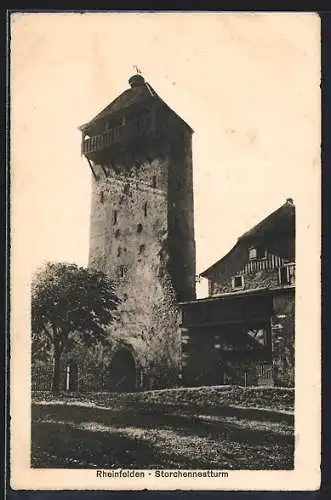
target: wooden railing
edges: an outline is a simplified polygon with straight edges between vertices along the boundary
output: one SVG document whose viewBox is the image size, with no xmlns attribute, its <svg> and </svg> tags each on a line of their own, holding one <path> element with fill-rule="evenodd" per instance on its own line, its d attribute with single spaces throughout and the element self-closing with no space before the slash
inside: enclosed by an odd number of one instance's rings
<svg viewBox="0 0 331 500">
<path fill-rule="evenodd" d="M 127 123 L 127 124 L 114 127 L 104 133 L 87 138 L 82 143 L 82 154 L 86 155 L 103 151 L 118 145 L 126 146 L 127 144 L 144 136 L 149 136 L 153 130 L 151 116 L 146 115 L 139 118 L 139 120 Z"/>
<path fill-rule="evenodd" d="M 246 264 L 243 273 L 249 273 L 264 270 L 268 270 L 275 269 L 281 267 L 286 263 L 286 259 L 281 257 L 270 254 L 268 254 L 266 258 L 263 259 L 251 260 Z"/>
</svg>

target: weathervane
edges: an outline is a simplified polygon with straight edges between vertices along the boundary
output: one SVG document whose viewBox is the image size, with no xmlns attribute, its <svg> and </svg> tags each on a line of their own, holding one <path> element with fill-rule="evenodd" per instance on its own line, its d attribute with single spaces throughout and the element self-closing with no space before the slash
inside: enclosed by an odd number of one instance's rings
<svg viewBox="0 0 331 500">
<path fill-rule="evenodd" d="M 137 74 L 142 74 L 141 70 L 139 69 L 137 65 L 132 66 L 135 68 Z"/>
</svg>

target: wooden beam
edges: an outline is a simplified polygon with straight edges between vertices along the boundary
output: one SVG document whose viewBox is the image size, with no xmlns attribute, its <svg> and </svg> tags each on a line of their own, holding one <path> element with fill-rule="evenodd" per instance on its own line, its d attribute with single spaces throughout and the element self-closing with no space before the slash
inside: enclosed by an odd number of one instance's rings
<svg viewBox="0 0 331 500">
<path fill-rule="evenodd" d="M 103 164 L 101 164 L 101 167 L 106 177 L 107 177 L 107 174 Z"/>
<path fill-rule="evenodd" d="M 91 162 L 88 157 L 86 157 L 91 170 L 94 177 L 96 181 L 97 179 L 97 175 L 96 175 Z"/>
<path fill-rule="evenodd" d="M 179 327 L 184 328 L 190 329 L 191 328 L 206 327 L 206 328 L 210 327 L 225 326 L 234 324 L 243 325 L 248 324 L 249 327 L 253 323 L 264 323 L 270 320 L 270 317 L 258 317 L 254 318 L 249 318 L 237 320 L 229 320 L 225 321 L 220 319 L 219 321 L 209 322 L 204 322 L 202 321 L 198 323 L 189 323 L 183 322 Z"/>
</svg>

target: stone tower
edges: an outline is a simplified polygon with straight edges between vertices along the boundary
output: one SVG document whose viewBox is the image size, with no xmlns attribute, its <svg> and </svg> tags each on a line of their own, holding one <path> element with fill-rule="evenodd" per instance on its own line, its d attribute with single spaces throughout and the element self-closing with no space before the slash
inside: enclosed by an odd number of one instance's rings
<svg viewBox="0 0 331 500">
<path fill-rule="evenodd" d="M 179 302 L 195 298 L 195 254 L 192 155 L 192 129 L 173 111 L 164 102 L 139 73 L 129 79 L 129 87 L 88 123 L 80 127 L 82 134 L 82 154 L 86 157 L 92 172 L 92 205 L 91 209 L 89 266 L 101 270 L 111 276 L 121 299 L 118 320 L 110 326 L 110 335 L 116 346 L 111 364 L 113 386 L 120 390 L 128 390 L 171 386 L 179 380 L 181 354 Z"/>
</svg>

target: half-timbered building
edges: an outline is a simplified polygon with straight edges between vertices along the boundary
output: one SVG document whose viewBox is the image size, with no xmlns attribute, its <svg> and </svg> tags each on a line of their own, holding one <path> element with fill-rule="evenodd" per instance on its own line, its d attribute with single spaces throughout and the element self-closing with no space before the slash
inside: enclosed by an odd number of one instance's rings
<svg viewBox="0 0 331 500">
<path fill-rule="evenodd" d="M 188 301 L 182 304 L 183 377 L 187 384 L 224 384 L 231 383 L 247 385 L 271 385 L 290 386 L 294 384 L 294 332 L 295 310 L 295 207 L 292 199 L 288 199 L 282 206 L 239 238 L 230 252 L 200 274 L 208 280 L 209 296 L 204 299 Z"/>
</svg>

